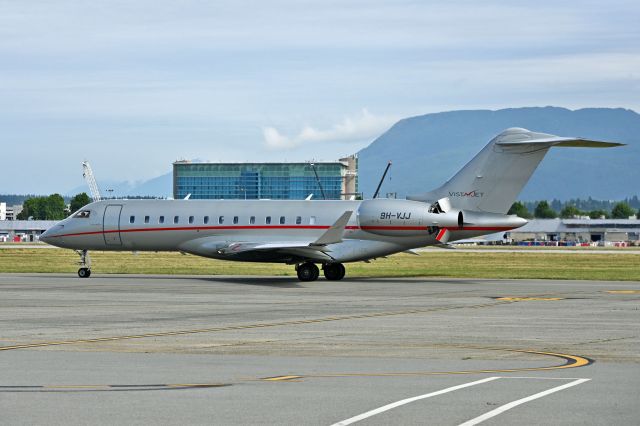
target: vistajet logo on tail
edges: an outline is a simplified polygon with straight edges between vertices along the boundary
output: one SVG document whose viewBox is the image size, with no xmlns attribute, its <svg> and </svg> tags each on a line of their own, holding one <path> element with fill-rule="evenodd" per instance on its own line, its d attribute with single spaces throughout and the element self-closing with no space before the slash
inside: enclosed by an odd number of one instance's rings
<svg viewBox="0 0 640 426">
<path fill-rule="evenodd" d="M 476 190 L 471 190 L 473 191 L 466 192 L 462 192 L 462 191 L 458 192 L 454 191 L 449 191 L 449 197 L 467 197 L 474 198 L 483 197 L 484 193 L 485 192 L 480 192 Z"/>
</svg>

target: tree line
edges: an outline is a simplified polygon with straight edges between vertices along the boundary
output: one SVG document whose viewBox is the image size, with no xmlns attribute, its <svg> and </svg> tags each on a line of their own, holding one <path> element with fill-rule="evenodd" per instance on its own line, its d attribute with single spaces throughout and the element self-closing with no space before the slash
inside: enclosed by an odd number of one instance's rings
<svg viewBox="0 0 640 426">
<path fill-rule="evenodd" d="M 536 202 L 532 213 L 527 206 L 531 203 L 515 202 L 511 207 L 508 214 L 515 214 L 525 219 L 532 218 L 546 219 L 561 218 L 572 218 L 582 216 L 588 216 L 592 219 L 604 218 L 625 219 L 635 215 L 640 215 L 640 211 L 635 210 L 627 201 L 615 202 L 610 209 L 598 208 L 591 210 L 582 210 L 575 205 L 569 202 L 563 203 L 559 206 L 554 207 L 554 202 L 550 205 L 547 200 Z M 557 207 L 560 207 L 558 212 Z"/>
<path fill-rule="evenodd" d="M 573 199 L 563 203 L 558 200 L 554 200 L 550 203 L 546 200 L 535 202 L 515 202 L 511 207 L 508 214 L 515 214 L 523 218 L 572 218 L 578 216 L 588 216 L 593 219 L 604 217 L 625 219 L 631 216 L 640 214 L 634 207 L 640 207 L 640 201 L 637 196 L 619 202 L 603 201 L 589 199 L 587 200 Z M 23 211 L 17 215 L 17 219 L 22 220 L 32 219 L 37 220 L 60 220 L 75 212 L 92 201 L 90 197 L 84 192 L 71 197 L 69 206 L 66 205 L 64 197 L 59 194 L 54 194 L 47 196 L 37 196 L 26 199 L 23 204 Z M 585 210 L 585 206 L 591 206 L 595 208 Z M 131 197 L 135 198 L 156 198 L 154 197 Z"/>
<path fill-rule="evenodd" d="M 19 220 L 60 220 L 75 212 L 85 205 L 89 204 L 91 200 L 87 194 L 83 192 L 74 196 L 70 200 L 68 208 L 63 197 L 58 193 L 47 196 L 39 196 L 26 199 L 23 204 L 23 210 L 15 217 Z"/>
</svg>

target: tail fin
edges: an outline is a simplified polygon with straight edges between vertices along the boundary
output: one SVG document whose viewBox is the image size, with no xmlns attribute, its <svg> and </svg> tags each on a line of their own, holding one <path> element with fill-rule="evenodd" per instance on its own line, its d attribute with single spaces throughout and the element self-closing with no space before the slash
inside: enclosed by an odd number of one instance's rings
<svg viewBox="0 0 640 426">
<path fill-rule="evenodd" d="M 560 137 L 553 135 L 533 132 L 520 128 L 511 128 L 502 132 L 487 144 L 481 151 L 454 176 L 438 189 L 422 194 L 406 197 L 410 200 L 433 202 L 440 199 L 448 197 L 452 206 L 461 209 L 498 213 L 506 213 L 550 148 L 555 146 L 562 147 L 582 147 L 599 148 L 619 146 L 625 144 L 598 141 L 569 137 Z"/>
</svg>

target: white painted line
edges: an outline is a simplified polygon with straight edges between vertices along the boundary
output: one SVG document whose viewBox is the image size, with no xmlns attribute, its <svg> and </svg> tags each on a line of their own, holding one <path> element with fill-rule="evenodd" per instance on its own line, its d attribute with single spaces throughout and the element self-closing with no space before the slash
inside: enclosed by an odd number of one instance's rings
<svg viewBox="0 0 640 426">
<path fill-rule="evenodd" d="M 578 379 L 569 383 L 549 389 L 521 399 L 513 401 L 497 408 L 482 415 L 460 424 L 460 426 L 471 426 L 476 425 L 486 420 L 496 416 L 506 411 L 525 403 L 548 395 L 583 383 L 592 379 Z"/>
<path fill-rule="evenodd" d="M 584 378 L 568 377 L 550 377 L 528 376 L 501 376 L 502 379 L 524 379 L 545 380 L 575 380 L 582 379 Z"/>
<path fill-rule="evenodd" d="M 392 409 L 415 401 L 432 397 L 451 392 L 468 387 L 480 384 L 499 379 L 501 377 L 491 377 L 480 380 L 466 383 L 430 393 L 409 398 L 394 402 L 364 413 L 339 422 L 332 425 L 333 426 L 345 426 Z"/>
</svg>

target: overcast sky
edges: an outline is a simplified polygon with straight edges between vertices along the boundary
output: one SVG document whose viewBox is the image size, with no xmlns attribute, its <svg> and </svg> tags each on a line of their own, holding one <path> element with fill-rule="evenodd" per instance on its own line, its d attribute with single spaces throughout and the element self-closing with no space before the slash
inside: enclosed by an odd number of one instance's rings
<svg viewBox="0 0 640 426">
<path fill-rule="evenodd" d="M 363 148 L 400 118 L 445 110 L 555 105 L 574 109 L 584 107 L 623 107 L 640 111 L 640 2 L 634 1 L 377 1 L 289 1 L 41 0 L 0 0 L 0 156 L 3 174 L 0 193 L 38 193 L 65 192 L 83 183 L 81 161 L 88 158 L 99 180 L 145 180 L 169 171 L 173 160 L 197 158 L 214 161 L 332 160 Z"/>
</svg>

